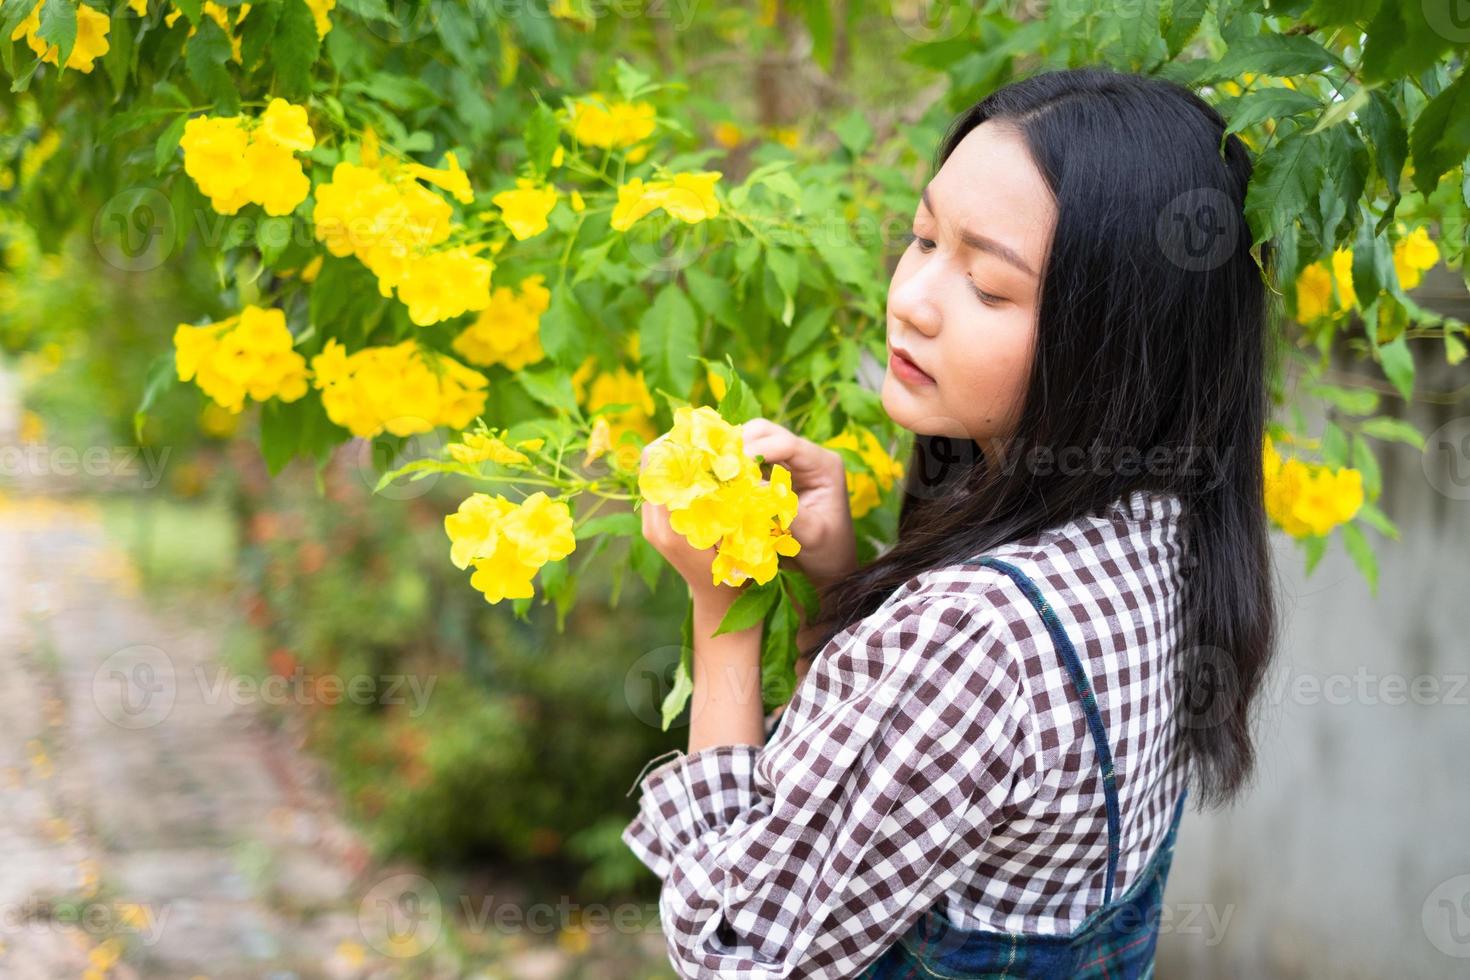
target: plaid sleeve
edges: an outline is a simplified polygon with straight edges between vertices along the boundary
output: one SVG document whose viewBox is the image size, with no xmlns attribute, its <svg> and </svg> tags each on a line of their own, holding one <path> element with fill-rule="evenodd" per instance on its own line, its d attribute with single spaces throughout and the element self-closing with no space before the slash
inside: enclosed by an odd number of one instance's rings
<svg viewBox="0 0 1470 980">
<path fill-rule="evenodd" d="M 659 909 L 672 963 L 680 976 L 770 980 L 789 977 L 848 977 L 878 957 L 975 863 L 993 820 L 1029 767 L 1022 763 L 1031 737 L 1019 666 L 1000 636 L 998 611 L 975 595 L 915 593 L 874 615 L 821 650 L 789 705 L 781 727 L 766 745 L 715 745 L 665 762 L 645 776 L 638 814 L 622 834 L 630 849 L 663 880 Z"/>
</svg>

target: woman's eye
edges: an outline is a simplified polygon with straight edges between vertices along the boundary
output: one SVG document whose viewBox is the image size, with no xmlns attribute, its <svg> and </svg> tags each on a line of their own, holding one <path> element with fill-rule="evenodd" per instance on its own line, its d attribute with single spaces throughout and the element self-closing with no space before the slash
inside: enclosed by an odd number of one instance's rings
<svg viewBox="0 0 1470 980">
<path fill-rule="evenodd" d="M 936 247 L 936 243 L 932 240 L 919 237 L 916 233 L 910 232 L 909 237 L 910 243 L 917 242 L 921 252 L 927 253 L 931 251 Z"/>
<path fill-rule="evenodd" d="M 983 303 L 990 306 L 995 306 L 1005 302 L 1004 298 L 990 294 L 982 290 L 971 280 L 969 284 L 971 289 L 980 300 Z"/>
</svg>

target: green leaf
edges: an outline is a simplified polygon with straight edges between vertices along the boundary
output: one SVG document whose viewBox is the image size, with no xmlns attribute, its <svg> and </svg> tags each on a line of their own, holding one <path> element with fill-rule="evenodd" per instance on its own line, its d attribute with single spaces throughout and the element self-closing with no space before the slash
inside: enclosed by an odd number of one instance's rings
<svg viewBox="0 0 1470 980">
<path fill-rule="evenodd" d="M 560 141 L 560 128 L 553 110 L 538 99 L 536 106 L 527 119 L 523 135 L 529 163 L 536 174 L 544 176 L 549 170 L 551 160 Z"/>
<path fill-rule="evenodd" d="M 1323 161 L 1327 139 L 1324 134 L 1309 135 L 1298 132 L 1289 135 L 1268 146 L 1258 159 L 1247 190 L 1246 214 L 1253 233 L 1253 245 L 1278 235 L 1309 207 L 1322 183 Z"/>
<path fill-rule="evenodd" d="M 782 568 L 780 574 L 789 595 L 800 607 L 803 614 L 809 623 L 819 611 L 819 592 L 808 576 L 799 567 Z"/>
<path fill-rule="evenodd" d="M 1315 96 L 1299 90 L 1275 86 L 1268 86 L 1245 93 L 1228 106 L 1226 134 L 1240 131 L 1269 120 L 1273 121 L 1320 109 L 1321 103 Z"/>
<path fill-rule="evenodd" d="M 1376 559 L 1361 529 L 1355 524 L 1350 522 L 1340 526 L 1340 531 L 1349 554 L 1368 583 L 1372 594 L 1377 595 L 1379 570 Z"/>
<path fill-rule="evenodd" d="M 418 79 L 380 71 L 374 73 L 364 80 L 352 81 L 342 86 L 342 92 L 367 95 L 378 101 L 400 111 L 408 111 L 435 106 L 443 103 L 443 97 L 437 90 Z"/>
<path fill-rule="evenodd" d="M 1386 377 L 1394 384 L 1406 401 L 1412 400 L 1415 371 L 1412 355 L 1408 347 L 1404 334 L 1400 333 L 1393 341 L 1378 346 L 1378 352 Z"/>
<path fill-rule="evenodd" d="M 789 361 L 806 351 L 810 346 L 823 336 L 835 316 L 835 312 L 831 307 L 821 306 L 807 310 L 787 336 L 783 354 L 784 358 Z"/>
<path fill-rule="evenodd" d="M 221 115 L 232 115 L 238 110 L 238 90 L 226 66 L 232 56 L 232 47 L 228 36 L 211 18 L 205 18 L 185 47 L 185 61 L 189 77 L 215 104 L 215 111 Z"/>
<path fill-rule="evenodd" d="M 1325 553 L 1328 539 L 1324 536 L 1314 536 L 1304 539 L 1303 544 L 1306 556 L 1305 571 L 1309 576 Z"/>
<path fill-rule="evenodd" d="M 155 356 L 148 370 L 142 395 L 134 414 L 134 437 L 141 443 L 143 426 L 146 421 L 147 413 L 162 394 L 179 383 L 174 353 L 171 349 Z"/>
<path fill-rule="evenodd" d="M 1462 162 L 1470 151 L 1470 76 L 1462 71 L 1455 81 L 1431 100 L 1416 119 L 1410 139 L 1410 144 L 1414 165 L 1414 185 L 1422 194 L 1429 195 L 1434 191 L 1441 177 Z"/>
<path fill-rule="evenodd" d="M 1370 443 L 1358 433 L 1352 437 L 1352 464 L 1361 474 L 1365 498 L 1375 500 L 1379 497 L 1382 487 L 1381 470 Z"/>
<path fill-rule="evenodd" d="M 1246 72 L 1284 77 L 1313 74 L 1340 63 L 1340 59 L 1312 38 L 1305 35 L 1264 34 L 1258 36 L 1241 38 L 1230 43 L 1222 57 L 1211 66 L 1204 69 L 1195 80 L 1195 84 L 1207 84 L 1234 79 Z"/>
<path fill-rule="evenodd" d="M 293 457 L 299 455 L 313 457 L 319 461 L 326 458 L 333 446 L 345 441 L 349 433 L 330 421 L 319 398 L 309 395 L 287 404 L 273 398 L 262 404 L 259 424 L 261 452 L 271 476 L 277 475 Z"/>
<path fill-rule="evenodd" d="M 261 253 L 263 262 L 267 265 L 274 265 L 291 241 L 293 225 L 293 219 L 288 215 L 281 216 L 268 216 L 259 221 L 256 226 L 255 244 Z"/>
<path fill-rule="evenodd" d="M 320 55 L 320 40 L 311 11 L 303 0 L 281 0 L 281 10 L 271 48 L 271 61 L 274 66 L 278 95 L 295 102 L 304 101 L 310 90 L 310 71 Z"/>
<path fill-rule="evenodd" d="M 545 353 L 554 362 L 565 367 L 572 367 L 586 352 L 586 340 L 585 319 L 569 285 L 552 288 L 550 304 L 540 319 L 539 338 Z"/>
<path fill-rule="evenodd" d="M 717 409 L 722 419 L 735 426 L 762 415 L 762 408 L 755 393 L 739 374 L 727 369 L 724 373 L 730 375 L 724 378 L 727 386 L 725 394 L 720 400 Z"/>
<path fill-rule="evenodd" d="M 1407 444 L 1423 451 L 1426 445 L 1425 438 L 1413 424 L 1402 419 L 1384 416 L 1364 420 L 1359 430 L 1365 435 L 1376 439 Z"/>
<path fill-rule="evenodd" d="M 1350 388 L 1324 383 L 1319 383 L 1309 387 L 1308 392 L 1311 396 L 1327 400 L 1346 413 L 1352 415 L 1367 415 L 1376 410 L 1379 403 L 1379 395 L 1371 389 L 1363 388 Z"/>
<path fill-rule="evenodd" d="M 1407 131 L 1397 104 L 1381 90 L 1373 90 L 1366 105 L 1359 111 L 1359 121 L 1372 146 L 1378 171 L 1385 180 L 1391 196 L 1396 199 L 1400 193 L 1399 182 L 1408 154 L 1408 140 Z"/>
<path fill-rule="evenodd" d="M 622 512 L 595 516 L 584 521 L 575 527 L 575 538 L 579 541 L 598 536 L 633 536 L 641 533 L 641 521 L 639 515 L 629 512 Z"/>
<path fill-rule="evenodd" d="M 551 366 L 538 369 L 525 368 L 515 373 L 514 377 L 531 397 L 541 404 L 565 412 L 574 417 L 580 416 L 580 410 L 570 376 L 558 367 Z"/>
<path fill-rule="evenodd" d="M 638 536 L 630 537 L 629 563 L 644 581 L 650 594 L 657 594 L 658 583 L 666 564 L 665 560 L 641 534 L 641 522 Z"/>
<path fill-rule="evenodd" d="M 692 266 L 684 270 L 684 276 L 691 293 L 701 309 L 717 322 L 734 330 L 738 330 L 742 327 L 738 312 L 731 298 L 730 286 L 728 282 L 698 268 Z"/>
<path fill-rule="evenodd" d="M 1371 501 L 1365 501 L 1354 518 L 1361 520 L 1368 525 L 1393 540 L 1400 540 L 1400 532 L 1396 525 Z"/>
<path fill-rule="evenodd" d="M 1196 33 L 1209 0 L 1173 0 L 1165 6 L 1163 17 L 1162 33 L 1171 59 L 1175 58 Z"/>
<path fill-rule="evenodd" d="M 776 579 L 763 584 L 749 583 L 735 600 L 712 635 L 716 636 L 748 629 L 761 623 L 764 619 L 766 613 L 782 594 Z"/>
<path fill-rule="evenodd" d="M 1331 103 L 1321 116 L 1309 133 L 1317 133 L 1347 121 L 1353 114 L 1358 112 L 1369 99 L 1369 89 L 1360 86 L 1349 98 Z"/>
<path fill-rule="evenodd" d="M 175 159 L 182 134 L 188 119 L 188 113 L 179 113 L 165 129 L 156 142 L 154 148 L 155 175 L 161 174 L 168 164 Z"/>
<path fill-rule="evenodd" d="M 675 670 L 673 685 L 665 697 L 661 707 L 662 730 L 667 731 L 686 705 L 693 692 L 693 683 L 686 663 L 681 659 Z"/>
<path fill-rule="evenodd" d="M 77 0 L 46 0 L 41 10 L 39 25 L 36 34 L 39 39 L 58 48 L 56 61 L 60 65 L 65 65 L 75 45 L 77 33 Z"/>
<path fill-rule="evenodd" d="M 863 113 L 853 109 L 832 127 L 840 142 L 854 158 L 859 157 L 871 144 L 874 134 L 873 128 Z"/>
<path fill-rule="evenodd" d="M 695 310 L 684 293 L 676 284 L 670 283 L 663 287 L 639 321 L 639 350 L 641 366 L 650 387 L 662 388 L 682 398 L 687 398 L 694 383 L 698 340 Z"/>
</svg>

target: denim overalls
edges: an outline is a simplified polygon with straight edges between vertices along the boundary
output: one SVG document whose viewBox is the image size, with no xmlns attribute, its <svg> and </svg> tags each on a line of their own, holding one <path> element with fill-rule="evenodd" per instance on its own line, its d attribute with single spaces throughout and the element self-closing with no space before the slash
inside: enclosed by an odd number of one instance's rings
<svg viewBox="0 0 1470 980">
<path fill-rule="evenodd" d="M 1181 793 L 1164 840 L 1133 885 L 1114 902 L 1113 887 L 1120 848 L 1119 806 L 1109 745 L 1087 675 L 1059 620 L 1031 579 L 1014 566 L 994 558 L 982 557 L 969 560 L 1000 570 L 1014 579 L 1042 616 L 1065 665 L 1090 727 L 1103 780 L 1108 830 L 1107 880 L 1103 905 L 1089 916 L 1069 935 L 1033 935 L 962 929 L 950 923 L 937 907 L 930 909 L 891 947 L 857 977 L 861 980 L 930 980 L 975 980 L 979 978 L 1100 978 L 1119 980 L 1152 977 L 1162 899 L 1176 834 L 1183 813 L 1185 793 Z"/>
</svg>

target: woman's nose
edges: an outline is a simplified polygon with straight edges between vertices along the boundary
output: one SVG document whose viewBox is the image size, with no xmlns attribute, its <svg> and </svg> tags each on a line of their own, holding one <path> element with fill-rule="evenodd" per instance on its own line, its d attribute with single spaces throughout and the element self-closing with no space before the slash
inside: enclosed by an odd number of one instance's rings
<svg viewBox="0 0 1470 980">
<path fill-rule="evenodd" d="M 941 324 L 941 316 L 934 274 L 937 270 L 937 263 L 928 263 L 892 284 L 889 297 L 889 313 L 913 328 L 931 336 L 938 332 Z"/>
</svg>

